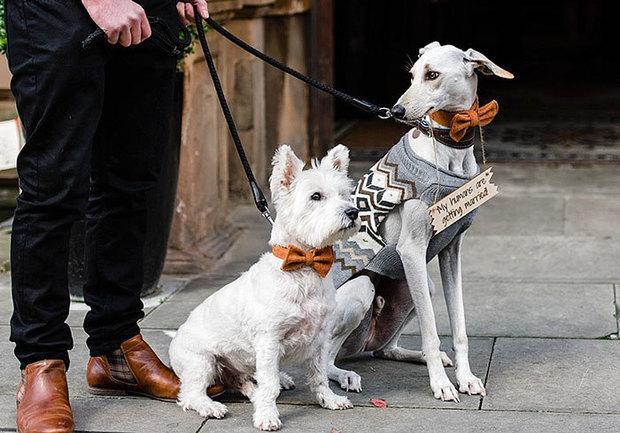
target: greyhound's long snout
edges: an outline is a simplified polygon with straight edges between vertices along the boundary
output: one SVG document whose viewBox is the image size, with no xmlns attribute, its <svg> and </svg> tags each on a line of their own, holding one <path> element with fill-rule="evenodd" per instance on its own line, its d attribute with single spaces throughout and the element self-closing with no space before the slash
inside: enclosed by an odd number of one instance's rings
<svg viewBox="0 0 620 433">
<path fill-rule="evenodd" d="M 402 119 L 405 115 L 406 110 L 405 109 L 402 105 L 398 104 L 397 104 L 392 107 L 390 111 L 393 117 L 397 119 Z"/>
</svg>

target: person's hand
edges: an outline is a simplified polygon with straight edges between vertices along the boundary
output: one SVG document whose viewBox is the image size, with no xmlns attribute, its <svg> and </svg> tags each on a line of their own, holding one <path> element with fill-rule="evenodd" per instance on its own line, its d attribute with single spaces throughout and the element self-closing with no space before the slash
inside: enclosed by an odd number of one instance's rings
<svg viewBox="0 0 620 433">
<path fill-rule="evenodd" d="M 143 8 L 132 0 L 81 0 L 87 12 L 98 27 L 104 31 L 110 44 L 120 44 L 125 47 L 138 44 L 151 36 L 151 28 Z"/>
<path fill-rule="evenodd" d="M 189 0 L 186 2 L 177 2 L 177 10 L 182 24 L 186 26 L 192 24 L 194 21 L 194 11 L 193 6 L 196 6 L 201 17 L 205 18 L 209 17 L 206 0 Z"/>
</svg>

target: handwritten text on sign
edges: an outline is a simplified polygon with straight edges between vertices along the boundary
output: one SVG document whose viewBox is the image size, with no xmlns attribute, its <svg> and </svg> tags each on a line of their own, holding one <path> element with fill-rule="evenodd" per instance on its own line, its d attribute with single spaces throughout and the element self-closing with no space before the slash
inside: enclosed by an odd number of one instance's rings
<svg viewBox="0 0 620 433">
<path fill-rule="evenodd" d="M 432 223 L 435 233 L 439 233 L 496 195 L 497 195 L 497 186 L 491 182 L 492 172 L 491 167 L 463 185 L 459 188 L 433 205 L 428 210 L 432 219 Z"/>
</svg>

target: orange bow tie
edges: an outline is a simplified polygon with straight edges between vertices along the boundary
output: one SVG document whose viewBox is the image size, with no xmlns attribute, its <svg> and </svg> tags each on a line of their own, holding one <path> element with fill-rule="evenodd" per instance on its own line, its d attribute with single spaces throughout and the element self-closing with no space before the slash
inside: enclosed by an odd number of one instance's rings
<svg viewBox="0 0 620 433">
<path fill-rule="evenodd" d="M 328 246 L 320 249 L 314 249 L 306 251 L 296 246 L 289 244 L 289 247 L 275 246 L 272 247 L 272 253 L 277 257 L 284 260 L 281 269 L 285 271 L 291 271 L 299 269 L 305 266 L 311 267 L 323 278 L 328 274 L 335 259 L 334 253 L 332 247 Z"/>
<path fill-rule="evenodd" d="M 430 116 L 432 120 L 441 125 L 450 128 L 449 134 L 452 139 L 458 142 L 463 138 L 468 128 L 480 125 L 485 126 L 489 124 L 497 114 L 499 109 L 498 103 L 493 100 L 479 108 L 477 99 L 469 110 L 460 112 L 451 112 L 442 110 L 432 113 Z"/>
</svg>

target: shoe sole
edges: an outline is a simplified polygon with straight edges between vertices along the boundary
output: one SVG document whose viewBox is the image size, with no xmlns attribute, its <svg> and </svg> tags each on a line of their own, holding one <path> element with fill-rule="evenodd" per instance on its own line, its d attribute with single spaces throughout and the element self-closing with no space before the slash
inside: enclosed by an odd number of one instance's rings
<svg viewBox="0 0 620 433">
<path fill-rule="evenodd" d="M 118 390 L 112 389 L 107 389 L 88 387 L 88 392 L 93 395 L 102 396 L 132 396 L 143 397 L 159 401 L 171 403 L 175 403 L 178 401 L 175 399 L 170 399 L 154 396 L 150 394 L 137 391 Z M 224 394 L 225 390 L 223 390 L 218 393 L 209 395 L 210 398 L 214 398 Z"/>
</svg>

